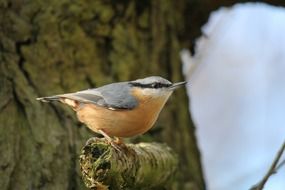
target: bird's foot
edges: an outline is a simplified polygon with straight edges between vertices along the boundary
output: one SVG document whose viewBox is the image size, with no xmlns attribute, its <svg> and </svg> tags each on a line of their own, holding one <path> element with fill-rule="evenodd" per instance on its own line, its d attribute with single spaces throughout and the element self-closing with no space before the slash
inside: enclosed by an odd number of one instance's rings
<svg viewBox="0 0 285 190">
<path fill-rule="evenodd" d="M 99 133 L 103 135 L 109 144 L 116 150 L 120 152 L 122 151 L 122 149 L 126 147 L 124 143 L 122 142 L 120 138 L 116 137 L 114 139 L 112 138 L 108 135 L 102 130 L 98 130 Z"/>
<path fill-rule="evenodd" d="M 116 150 L 120 152 L 125 146 L 125 144 L 120 140 L 118 139 L 120 138 L 114 138 L 114 139 L 110 137 L 111 138 L 105 138 L 104 136 L 104 141 L 106 142 L 110 145 Z M 96 137 L 93 137 L 89 138 L 85 144 L 85 146 L 90 145 L 93 143 L 99 142 L 101 141 L 102 143 L 103 139 L 101 138 Z"/>
<path fill-rule="evenodd" d="M 120 144 L 118 144 L 113 140 L 109 142 L 108 140 L 108 142 L 114 149 L 120 152 L 122 151 L 122 146 L 121 148 Z"/>
<path fill-rule="evenodd" d="M 123 138 L 115 137 L 114 138 L 114 142 L 119 145 L 125 145 L 122 139 Z"/>
</svg>

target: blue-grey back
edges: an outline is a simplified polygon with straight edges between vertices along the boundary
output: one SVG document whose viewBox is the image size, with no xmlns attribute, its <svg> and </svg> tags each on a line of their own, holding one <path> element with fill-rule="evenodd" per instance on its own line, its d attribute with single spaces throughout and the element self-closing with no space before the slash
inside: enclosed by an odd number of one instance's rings
<svg viewBox="0 0 285 190">
<path fill-rule="evenodd" d="M 114 83 L 103 86 L 98 88 L 85 90 L 74 93 L 71 95 L 77 96 L 88 101 L 92 102 L 97 105 L 115 109 L 131 109 L 135 108 L 138 104 L 137 100 L 131 94 L 131 85 L 127 82 L 117 82 L 119 83 Z"/>
</svg>

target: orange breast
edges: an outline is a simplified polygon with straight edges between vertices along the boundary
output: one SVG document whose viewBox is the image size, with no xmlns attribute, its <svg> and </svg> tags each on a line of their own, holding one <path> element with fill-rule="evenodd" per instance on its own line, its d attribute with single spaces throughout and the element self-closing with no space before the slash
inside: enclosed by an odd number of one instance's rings
<svg viewBox="0 0 285 190">
<path fill-rule="evenodd" d="M 86 124 L 89 128 L 95 132 L 100 129 L 110 136 L 123 137 L 129 137 L 145 133 L 147 131 L 153 126 L 156 120 L 168 97 L 161 97 L 151 98 L 145 96 L 141 97 L 138 97 L 140 103 L 137 107 L 132 110 L 112 110 L 91 104 L 86 104 L 81 108 L 77 111 L 77 115 L 80 121 Z"/>
</svg>

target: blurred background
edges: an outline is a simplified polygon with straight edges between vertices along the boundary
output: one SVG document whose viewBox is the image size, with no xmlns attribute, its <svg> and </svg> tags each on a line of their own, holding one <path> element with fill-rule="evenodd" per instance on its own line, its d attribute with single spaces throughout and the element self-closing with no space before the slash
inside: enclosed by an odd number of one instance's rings
<svg viewBox="0 0 285 190">
<path fill-rule="evenodd" d="M 236 190 L 247 189 L 263 177 L 273 161 L 276 154 L 285 139 L 285 119 L 284 115 L 285 99 L 285 79 L 284 75 L 285 67 L 285 8 L 273 6 L 262 3 L 242 3 L 229 7 L 223 7 L 211 13 L 207 22 L 202 28 L 202 34 L 196 41 L 195 53 L 191 55 L 190 51 L 184 50 L 180 54 L 184 63 L 184 73 L 189 82 L 188 91 L 191 101 L 190 108 L 193 120 L 197 130 L 198 145 L 202 155 L 202 163 L 208 188 L 217 190 L 228 189 Z M 285 188 L 285 168 L 281 168 L 278 172 L 270 178 L 264 189 L 271 190 L 281 190 Z M 280 160 L 284 162 L 285 156 Z"/>
<path fill-rule="evenodd" d="M 78 122 L 73 111 L 59 104 L 42 104 L 36 101 L 37 97 L 76 91 L 99 86 L 116 81 L 132 80 L 146 76 L 159 75 L 175 82 L 185 80 L 189 81 L 187 89 L 175 92 L 161 114 L 156 126 L 145 135 L 126 140 L 130 142 L 153 141 L 166 143 L 179 154 L 180 165 L 174 183 L 169 189 L 209 190 L 248 189 L 258 182 L 265 173 L 285 138 L 284 97 L 285 42 L 284 38 L 285 28 L 285 1 L 278 0 L 253 2 L 228 0 L 182 0 L 178 1 L 164 0 L 151 1 L 147 0 L 136 1 L 132 0 L 84 0 L 80 1 L 60 0 L 43 1 L 33 0 L 0 0 L 0 185 L 2 190 L 23 189 L 50 189 L 54 190 L 71 189 L 86 189 L 81 179 L 78 158 L 82 147 L 88 138 L 95 135 Z M 283 166 L 267 183 L 265 189 L 270 190 L 281 190 L 285 188 L 285 170 Z"/>
</svg>

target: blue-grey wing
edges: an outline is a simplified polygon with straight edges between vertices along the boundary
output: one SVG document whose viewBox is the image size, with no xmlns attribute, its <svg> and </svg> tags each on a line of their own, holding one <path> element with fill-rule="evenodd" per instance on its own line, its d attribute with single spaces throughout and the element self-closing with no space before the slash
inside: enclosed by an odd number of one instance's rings
<svg viewBox="0 0 285 190">
<path fill-rule="evenodd" d="M 69 98 L 74 99 L 80 102 L 84 102 L 93 103 L 97 105 L 111 109 L 131 109 L 135 108 L 138 104 L 137 100 L 131 95 L 131 88 L 128 84 L 127 82 L 122 82 L 120 83 L 115 83 L 103 86 L 95 89 L 91 89 L 69 94 L 70 95 L 65 97 Z"/>
</svg>

